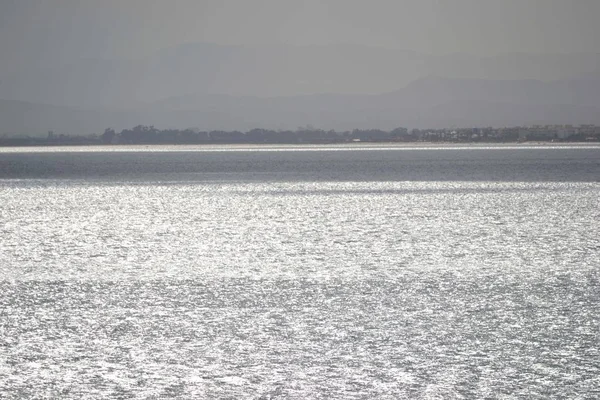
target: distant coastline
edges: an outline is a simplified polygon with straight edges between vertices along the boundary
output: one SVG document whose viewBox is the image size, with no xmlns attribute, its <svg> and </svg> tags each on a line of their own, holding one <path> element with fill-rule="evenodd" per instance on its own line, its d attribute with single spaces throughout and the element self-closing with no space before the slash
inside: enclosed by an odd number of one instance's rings
<svg viewBox="0 0 600 400">
<path fill-rule="evenodd" d="M 592 125 L 556 125 L 496 128 L 487 127 L 483 128 L 410 129 L 400 127 L 390 131 L 375 129 L 344 131 L 325 130 L 309 127 L 296 130 L 279 131 L 263 129 L 254 129 L 246 132 L 236 131 L 204 131 L 188 129 L 184 130 L 171 129 L 161 130 L 151 126 L 139 125 L 131 129 L 124 129 L 120 133 L 108 127 L 102 135 L 75 135 L 59 134 L 49 131 L 46 137 L 8 136 L 0 137 L 0 147 L 41 146 L 89 146 L 102 145 L 109 146 L 132 145 L 310 145 L 376 143 L 437 144 L 464 144 L 539 143 L 600 143 L 600 126 Z"/>
</svg>

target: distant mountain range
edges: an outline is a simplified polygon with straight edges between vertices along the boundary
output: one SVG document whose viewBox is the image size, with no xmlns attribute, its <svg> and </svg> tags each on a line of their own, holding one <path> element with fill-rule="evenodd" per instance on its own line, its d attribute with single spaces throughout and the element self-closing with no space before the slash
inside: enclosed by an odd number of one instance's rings
<svg viewBox="0 0 600 400">
<path fill-rule="evenodd" d="M 245 130 L 257 127 L 289 129 L 307 125 L 329 129 L 416 127 L 478 126 L 485 125 L 500 126 L 544 123 L 600 123 L 600 54 L 550 55 L 513 54 L 485 57 L 462 54 L 435 56 L 411 52 L 351 45 L 299 47 L 289 46 L 250 47 L 192 44 L 164 50 L 142 60 L 82 60 L 62 65 L 26 65 L 16 74 L 0 78 L 0 112 L 0 134 L 38 134 L 53 130 L 66 133 L 97 133 L 110 126 L 118 129 L 144 124 L 160 127 Z"/>
<path fill-rule="evenodd" d="M 58 105 L 94 107 L 111 107 L 132 106 L 175 96 L 190 94 L 224 94 L 236 96 L 276 97 L 321 93 L 366 94 L 382 93 L 401 88 L 416 80 L 429 76 L 497 80 L 513 80 L 536 79 L 547 81 L 600 75 L 600 54 L 529 54 L 517 53 L 492 56 L 478 56 L 467 54 L 453 54 L 438 56 L 415 52 L 354 45 L 302 46 L 232 46 L 198 43 L 162 50 L 143 59 L 128 60 L 124 59 L 107 60 L 93 59 L 66 60 L 62 64 L 52 60 L 42 65 L 23 65 L 17 73 L 5 74 L 0 67 L 0 98 Z"/>
<path fill-rule="evenodd" d="M 196 127 L 204 130 L 223 129 L 247 130 L 258 127 L 277 129 L 294 129 L 300 126 L 312 125 L 326 129 L 348 130 L 358 128 L 431 127 L 506 126 L 540 124 L 600 124 L 600 79 L 585 79 L 544 82 L 532 80 L 514 81 L 498 81 L 442 78 L 425 78 L 414 82 L 397 91 L 376 95 L 350 95 L 328 94 L 267 98 L 218 95 L 190 95 L 173 97 L 139 107 L 120 110 L 75 108 L 4 100 L 0 101 L 0 120 L 3 133 L 43 133 L 49 130 L 71 133 L 98 133 L 108 126 L 120 129 L 140 124 L 179 128 Z"/>
</svg>

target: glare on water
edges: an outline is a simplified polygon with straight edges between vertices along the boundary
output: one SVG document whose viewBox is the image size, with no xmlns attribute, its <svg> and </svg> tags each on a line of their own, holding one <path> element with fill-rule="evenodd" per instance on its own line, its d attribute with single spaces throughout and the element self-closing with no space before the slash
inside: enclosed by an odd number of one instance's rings
<svg viewBox="0 0 600 400">
<path fill-rule="evenodd" d="M 599 341 L 600 185 L 597 181 L 479 179 L 476 170 L 486 159 L 467 162 L 465 179 L 445 180 L 325 180 L 305 175 L 291 179 L 240 179 L 211 175 L 213 179 L 130 180 L 106 179 L 4 179 L 0 185 L 0 392 L 11 398 L 270 398 L 572 398 L 595 393 L 600 385 Z M 374 152 L 368 168 L 385 170 L 386 166 Z M 317 169 L 327 170 L 327 158 Z"/>
</svg>

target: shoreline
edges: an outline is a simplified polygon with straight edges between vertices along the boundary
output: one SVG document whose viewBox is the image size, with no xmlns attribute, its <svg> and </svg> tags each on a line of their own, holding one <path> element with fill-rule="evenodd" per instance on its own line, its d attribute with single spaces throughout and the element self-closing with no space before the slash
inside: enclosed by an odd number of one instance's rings
<svg viewBox="0 0 600 400">
<path fill-rule="evenodd" d="M 16 146 L 0 146 L 0 153 L 35 153 L 58 152 L 168 152 L 174 151 L 185 152 L 246 151 L 328 151 L 377 150 L 422 150 L 465 149 L 512 149 L 543 148 L 554 149 L 565 148 L 600 149 L 600 142 L 552 142 L 537 141 L 533 142 L 480 142 L 462 143 L 440 142 L 366 142 L 319 144 L 189 144 L 151 144 L 113 145 L 38 145 Z"/>
</svg>

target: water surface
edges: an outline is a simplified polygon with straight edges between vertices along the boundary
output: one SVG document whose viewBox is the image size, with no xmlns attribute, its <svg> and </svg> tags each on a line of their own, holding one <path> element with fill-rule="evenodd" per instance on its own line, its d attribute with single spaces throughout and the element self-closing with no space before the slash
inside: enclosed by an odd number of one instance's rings
<svg viewBox="0 0 600 400">
<path fill-rule="evenodd" d="M 178 149 L 110 151 L 0 150 L 0 392 L 3 398 L 365 398 L 597 398 L 600 385 L 600 320 L 597 309 L 600 302 L 600 147 L 396 148 L 341 148 Z"/>
</svg>

